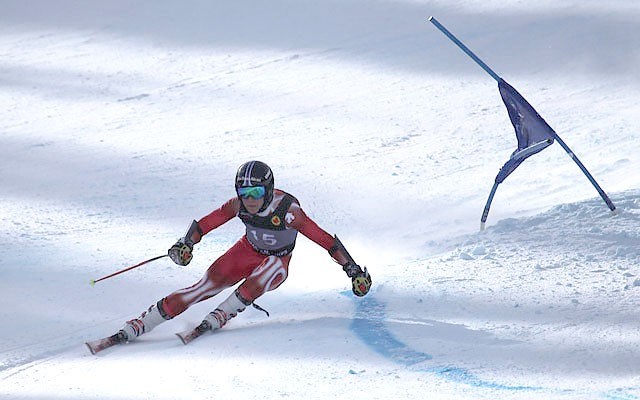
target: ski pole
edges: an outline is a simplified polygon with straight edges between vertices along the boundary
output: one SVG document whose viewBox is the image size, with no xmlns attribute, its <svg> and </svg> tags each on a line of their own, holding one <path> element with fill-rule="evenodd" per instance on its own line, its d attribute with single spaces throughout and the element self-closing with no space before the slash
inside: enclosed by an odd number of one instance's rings
<svg viewBox="0 0 640 400">
<path fill-rule="evenodd" d="M 91 287 L 92 286 L 93 286 L 98 282 L 109 278 L 120 274 L 130 270 L 141 266 L 148 263 L 159 259 L 168 256 L 168 254 L 163 254 L 165 255 L 158 256 L 144 261 L 132 266 L 126 268 L 111 274 L 103 277 L 96 280 L 90 280 Z"/>
</svg>

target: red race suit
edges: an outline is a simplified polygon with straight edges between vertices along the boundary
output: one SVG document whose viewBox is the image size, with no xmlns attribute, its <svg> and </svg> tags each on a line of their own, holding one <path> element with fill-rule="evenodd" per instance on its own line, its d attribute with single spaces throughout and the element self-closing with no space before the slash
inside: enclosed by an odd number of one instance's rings
<svg viewBox="0 0 640 400">
<path fill-rule="evenodd" d="M 214 296 L 244 279 L 238 290 L 241 297 L 251 302 L 266 292 L 276 289 L 287 277 L 289 264 L 298 231 L 326 250 L 330 250 L 335 244 L 335 238 L 321 228 L 305 214 L 296 198 L 283 191 L 275 189 L 270 203 L 256 214 L 249 214 L 238 197 L 232 198 L 197 222 L 203 236 L 235 217 L 239 217 L 246 226 L 246 233 L 228 250 L 209 267 L 203 277 L 195 285 L 175 291 L 162 300 L 162 307 L 167 316 L 172 318 L 181 313 L 194 304 Z M 335 252 L 332 256 L 337 263 L 344 264 L 347 259 L 339 252 Z M 196 237 L 194 243 L 199 241 L 201 237 Z"/>
</svg>

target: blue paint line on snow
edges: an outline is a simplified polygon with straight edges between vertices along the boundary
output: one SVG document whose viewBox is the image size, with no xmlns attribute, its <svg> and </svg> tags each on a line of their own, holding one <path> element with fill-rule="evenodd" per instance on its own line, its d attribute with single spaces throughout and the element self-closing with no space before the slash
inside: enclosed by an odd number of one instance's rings
<svg viewBox="0 0 640 400">
<path fill-rule="evenodd" d="M 522 386 L 511 386 L 483 380 L 474 375 L 464 368 L 452 367 L 435 367 L 433 368 L 425 369 L 425 371 L 434 373 L 443 377 L 451 381 L 462 383 L 475 387 L 516 391 L 538 391 L 544 389 L 540 387 Z"/>
<path fill-rule="evenodd" d="M 432 355 L 413 350 L 397 339 L 386 329 L 382 320 L 371 320 L 364 318 L 356 318 L 353 319 L 350 328 L 370 347 L 378 353 L 385 357 L 405 366 L 409 366 L 423 362 L 432 359 Z"/>
<path fill-rule="evenodd" d="M 433 359 L 432 355 L 412 349 L 410 346 L 396 338 L 386 326 L 385 322 L 387 318 L 384 304 L 378 301 L 372 293 L 365 298 L 357 299 L 358 305 L 353 319 L 350 328 L 364 343 L 377 353 L 397 363 L 407 367 L 416 365 Z M 579 394 L 591 395 L 595 393 L 570 390 L 546 389 L 541 387 L 521 386 L 511 386 L 483 380 L 463 368 L 451 366 L 437 366 L 428 368 L 418 368 L 417 370 L 438 375 L 450 381 L 456 382 L 475 387 L 493 389 L 515 391 L 541 391 L 568 394 Z M 638 400 L 640 397 L 628 392 L 640 390 L 638 387 L 629 387 L 625 388 L 619 388 L 600 393 L 599 397 L 609 400 Z M 347 297 L 352 295 L 350 291 L 344 293 Z"/>
<path fill-rule="evenodd" d="M 628 392 L 628 390 L 638 390 L 638 388 L 629 388 L 625 389 L 618 389 L 612 390 L 602 395 L 603 399 L 612 400 L 635 400 L 639 399 L 639 397 Z"/>
<path fill-rule="evenodd" d="M 433 359 L 430 354 L 415 350 L 395 337 L 385 325 L 386 315 L 384 304 L 377 301 L 370 293 L 366 298 L 358 299 L 358 305 L 353 319 L 350 328 L 364 343 L 377 353 L 399 364 L 406 366 L 413 366 Z M 516 391 L 537 391 L 543 388 L 526 386 L 511 386 L 483 380 L 463 368 L 451 366 L 438 366 L 429 368 L 422 368 L 418 370 L 439 375 L 448 380 L 465 384 L 475 387 Z"/>
</svg>

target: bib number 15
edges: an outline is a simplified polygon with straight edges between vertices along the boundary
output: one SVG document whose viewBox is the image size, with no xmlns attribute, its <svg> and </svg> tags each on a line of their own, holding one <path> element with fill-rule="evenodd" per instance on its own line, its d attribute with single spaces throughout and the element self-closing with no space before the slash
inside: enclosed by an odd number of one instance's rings
<svg viewBox="0 0 640 400">
<path fill-rule="evenodd" d="M 261 242 L 267 245 L 272 246 L 276 245 L 277 244 L 277 240 L 274 234 L 264 233 L 258 236 L 258 232 L 254 230 L 249 231 L 253 237 L 256 241 Z"/>
</svg>

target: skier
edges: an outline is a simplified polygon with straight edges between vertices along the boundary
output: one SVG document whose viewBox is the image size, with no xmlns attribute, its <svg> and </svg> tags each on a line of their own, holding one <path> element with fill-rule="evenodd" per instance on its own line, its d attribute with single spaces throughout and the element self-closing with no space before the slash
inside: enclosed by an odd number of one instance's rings
<svg viewBox="0 0 640 400">
<path fill-rule="evenodd" d="M 348 277 L 352 279 L 352 292 L 358 296 L 365 296 L 371 287 L 371 278 L 368 272 L 355 263 L 336 235 L 332 237 L 305 214 L 296 198 L 281 190 L 275 189 L 272 171 L 267 164 L 259 161 L 251 161 L 241 165 L 237 172 L 235 182 L 236 196 L 198 221 L 192 222 L 185 236 L 177 241 L 168 251 L 168 255 L 176 264 L 186 266 L 192 259 L 193 248 L 206 234 L 237 216 L 246 225 L 246 233 L 225 253 L 213 262 L 199 282 L 189 287 L 173 292 L 152 305 L 137 318 L 127 321 L 119 332 L 111 337 L 118 343 L 131 341 L 150 331 L 160 324 L 179 315 L 192 305 L 212 297 L 243 280 L 234 292 L 207 315 L 197 329 L 203 331 L 219 329 L 263 294 L 279 287 L 287 277 L 288 268 L 298 231 L 328 251 L 331 257 L 342 266 Z"/>
</svg>

